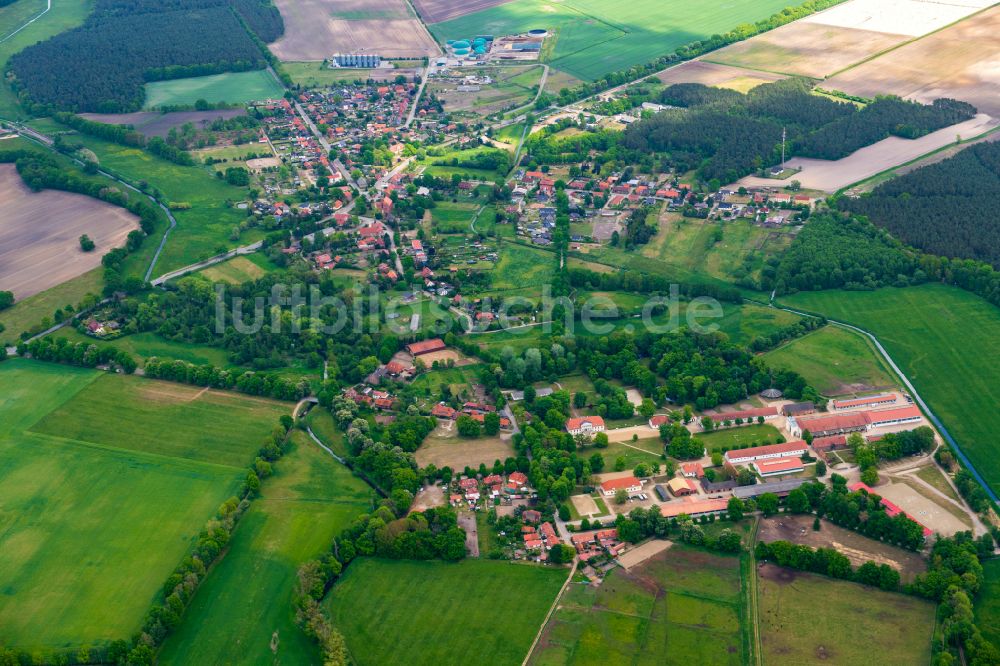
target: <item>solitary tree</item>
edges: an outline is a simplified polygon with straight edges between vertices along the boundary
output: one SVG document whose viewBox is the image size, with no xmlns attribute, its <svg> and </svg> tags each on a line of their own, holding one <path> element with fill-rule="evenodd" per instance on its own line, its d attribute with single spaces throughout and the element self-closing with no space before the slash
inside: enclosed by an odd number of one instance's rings
<svg viewBox="0 0 1000 666">
<path fill-rule="evenodd" d="M 79 237 L 79 243 L 82 251 L 86 252 L 90 252 L 94 250 L 96 246 L 94 242 L 90 239 L 88 235 L 84 234 Z"/>
</svg>

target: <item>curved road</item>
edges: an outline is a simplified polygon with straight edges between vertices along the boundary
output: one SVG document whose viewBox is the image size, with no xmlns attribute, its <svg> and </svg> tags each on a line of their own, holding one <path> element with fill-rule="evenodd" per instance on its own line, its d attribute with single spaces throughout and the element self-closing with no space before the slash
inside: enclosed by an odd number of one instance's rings
<svg viewBox="0 0 1000 666">
<path fill-rule="evenodd" d="M 956 454 L 994 503 L 1000 501 L 997 496 L 976 469 L 947 429 L 922 398 L 906 375 L 892 358 L 876 336 L 866 330 L 848 323 L 827 319 L 829 323 L 854 331 L 868 338 L 875 346 L 885 360 L 901 379 L 915 401 L 951 446 Z M 770 307 L 803 316 L 816 317 L 815 314 L 775 305 L 772 301 Z"/>
</svg>

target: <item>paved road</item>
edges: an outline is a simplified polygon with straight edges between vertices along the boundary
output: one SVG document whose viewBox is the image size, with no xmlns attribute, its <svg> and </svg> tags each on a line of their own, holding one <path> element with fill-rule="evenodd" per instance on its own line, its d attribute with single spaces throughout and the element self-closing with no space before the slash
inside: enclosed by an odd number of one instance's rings
<svg viewBox="0 0 1000 666">
<path fill-rule="evenodd" d="M 998 502 L 1000 500 L 973 465 L 944 425 L 928 406 L 906 375 L 889 354 L 877 337 L 862 328 L 844 322 L 828 319 L 829 323 L 857 332 L 870 340 L 893 370 L 901 379 L 915 401 L 951 446 L 962 462 L 982 487 L 993 502 Z M 784 307 L 778 306 L 771 302 L 769 306 L 802 316 L 815 317 L 814 314 Z"/>
<path fill-rule="evenodd" d="M 409 112 L 403 127 L 409 127 L 412 123 L 415 117 L 420 99 L 424 91 L 431 70 L 430 66 L 422 70 L 421 77 L 421 83 Z"/>
</svg>

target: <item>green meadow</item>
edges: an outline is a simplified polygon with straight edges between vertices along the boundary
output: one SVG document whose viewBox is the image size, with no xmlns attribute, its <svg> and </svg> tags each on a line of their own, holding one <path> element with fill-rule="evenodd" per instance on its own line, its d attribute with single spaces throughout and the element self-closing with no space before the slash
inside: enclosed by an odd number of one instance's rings
<svg viewBox="0 0 1000 666">
<path fill-rule="evenodd" d="M 0 643 L 32 651 L 66 648 L 130 637 L 139 627 L 146 610 L 159 594 L 163 581 L 185 555 L 219 505 L 237 491 L 258 444 L 277 422 L 278 409 L 250 399 L 251 409 L 242 409 L 240 396 L 221 402 L 187 393 L 181 419 L 177 400 L 163 398 L 189 387 L 13 358 L 0 366 L 0 488 L 0 585 L 5 601 L 0 606 Z M 194 455 L 185 455 L 197 443 L 203 450 Z"/>
<path fill-rule="evenodd" d="M 168 639 L 159 656 L 160 664 L 280 663 L 293 664 L 318 663 L 320 656 L 314 643 L 295 625 L 292 599 L 298 566 L 326 551 L 331 540 L 357 516 L 370 509 L 370 488 L 316 445 L 303 431 L 293 431 L 291 448 L 275 467 L 275 475 L 263 485 L 262 493 L 239 523 L 224 558 L 216 565 L 199 590 L 177 632 Z"/>
<path fill-rule="evenodd" d="M 631 571 L 614 569 L 598 588 L 574 582 L 561 599 L 557 610 L 546 625 L 541 639 L 529 663 L 540 666 L 607 664 L 728 664 L 735 666 L 745 663 L 744 633 L 741 625 L 740 558 L 715 555 L 680 545 L 675 545 Z"/>
<path fill-rule="evenodd" d="M 359 666 L 406 663 L 410 666 L 469 663 L 488 663 L 500 666 L 515 666 L 521 664 L 545 616 L 569 572 L 563 569 L 487 560 L 467 560 L 457 563 L 434 561 L 400 561 L 360 558 L 352 563 L 324 601 L 334 624 L 344 636 L 353 661 Z"/>
<path fill-rule="evenodd" d="M 888 288 L 866 292 L 829 291 L 801 293 L 780 300 L 783 304 L 817 313 L 864 328 L 876 336 L 995 491 L 1000 491 L 1000 458 L 996 455 L 995 434 L 1000 428 L 1000 415 L 995 408 L 1000 402 L 1000 310 L 969 292 L 939 284 L 929 284 L 918 287 Z"/>
<path fill-rule="evenodd" d="M 765 354 L 770 366 L 795 370 L 822 394 L 831 396 L 845 394 L 898 384 L 894 374 L 868 339 L 861 335 L 845 328 L 829 325 L 792 341 L 785 345 Z"/>
<path fill-rule="evenodd" d="M 230 72 L 214 75 L 177 79 L 147 83 L 145 87 L 145 110 L 156 109 L 172 106 L 190 106 L 200 99 L 212 103 L 240 104 L 252 101 L 280 97 L 285 92 L 272 75 L 266 69 L 243 72 Z"/>
</svg>

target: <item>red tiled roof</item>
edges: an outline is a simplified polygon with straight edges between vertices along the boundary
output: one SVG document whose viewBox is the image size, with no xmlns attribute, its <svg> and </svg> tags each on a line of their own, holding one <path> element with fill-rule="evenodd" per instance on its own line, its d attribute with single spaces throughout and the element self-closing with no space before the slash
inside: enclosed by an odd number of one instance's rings
<svg viewBox="0 0 1000 666">
<path fill-rule="evenodd" d="M 640 480 L 633 476 L 628 476 L 604 481 L 599 485 L 604 492 L 612 491 L 610 490 L 626 489 L 638 486 L 642 486 Z"/>
<path fill-rule="evenodd" d="M 693 515 L 698 515 L 703 513 L 718 512 L 725 511 L 728 505 L 728 501 L 724 499 L 712 500 L 697 500 L 689 497 L 686 501 L 665 503 L 660 506 L 662 516 L 669 518 L 678 516 L 682 514 Z"/>
<path fill-rule="evenodd" d="M 726 452 L 725 456 L 727 460 L 737 460 L 777 454 L 792 454 L 806 451 L 808 446 L 802 441 L 795 441 L 778 444 L 769 445 L 737 450 L 733 450 Z"/>
<path fill-rule="evenodd" d="M 778 407 L 765 407 L 761 408 L 714 414 L 709 416 L 716 422 L 728 420 L 732 421 L 738 418 L 743 419 L 772 416 L 778 415 Z"/>
<path fill-rule="evenodd" d="M 584 423 L 588 422 L 597 427 L 604 427 L 605 424 L 603 418 L 599 416 L 590 416 L 586 417 L 577 417 L 568 419 L 565 425 L 567 430 L 574 430 L 580 428 Z"/>
<path fill-rule="evenodd" d="M 446 346 L 442 340 L 438 338 L 407 344 L 407 350 L 412 354 L 417 355 L 445 349 Z"/>
<path fill-rule="evenodd" d="M 859 490 L 863 490 L 869 494 L 881 497 L 881 504 L 886 508 L 886 513 L 889 517 L 893 517 L 903 512 L 908 518 L 922 527 L 924 536 L 929 536 L 932 534 L 931 530 L 918 521 L 900 507 L 889 500 L 881 496 L 879 493 L 863 483 L 858 482 L 848 487 L 851 492 L 855 492 Z"/>
<path fill-rule="evenodd" d="M 760 474 L 771 474 L 783 472 L 788 472 L 805 469 L 800 458 L 792 457 L 783 457 L 779 458 L 766 459 L 754 461 L 754 465 Z"/>
<path fill-rule="evenodd" d="M 868 412 L 869 422 L 873 424 L 884 423 L 888 421 L 896 420 L 920 418 L 922 414 L 919 408 L 913 404 L 908 406 Z"/>
</svg>

